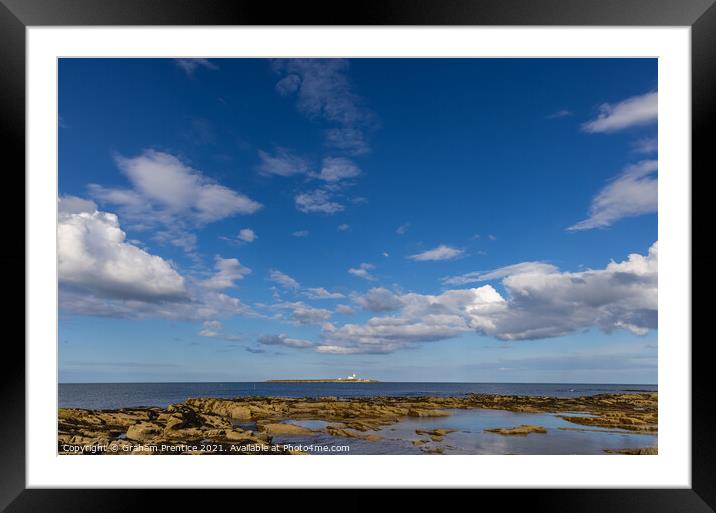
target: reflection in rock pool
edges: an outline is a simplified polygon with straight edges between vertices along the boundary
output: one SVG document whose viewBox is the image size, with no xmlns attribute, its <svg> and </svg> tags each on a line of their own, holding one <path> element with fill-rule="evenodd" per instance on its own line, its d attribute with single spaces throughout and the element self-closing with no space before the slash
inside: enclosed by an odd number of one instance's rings
<svg viewBox="0 0 716 513">
<path fill-rule="evenodd" d="M 397 423 L 371 432 L 383 438 L 377 441 L 371 441 L 333 436 L 322 433 L 308 437 L 276 437 L 273 442 L 303 446 L 304 451 L 316 454 L 424 454 L 429 453 L 462 454 L 606 454 L 604 450 L 657 446 L 657 434 L 646 434 L 614 429 L 582 427 L 549 413 L 523 413 L 498 410 L 478 409 L 474 410 L 450 410 L 450 416 L 445 417 L 405 418 Z M 505 435 L 484 431 L 488 429 L 516 427 L 524 424 L 545 427 L 547 433 L 531 433 L 523 436 Z M 288 421 L 312 429 L 323 429 L 330 423 L 318 420 Z M 415 431 L 431 431 L 436 429 L 454 430 L 435 440 L 430 437 Z M 348 446 L 349 450 L 334 451 L 324 449 L 309 450 L 317 446 Z"/>
</svg>

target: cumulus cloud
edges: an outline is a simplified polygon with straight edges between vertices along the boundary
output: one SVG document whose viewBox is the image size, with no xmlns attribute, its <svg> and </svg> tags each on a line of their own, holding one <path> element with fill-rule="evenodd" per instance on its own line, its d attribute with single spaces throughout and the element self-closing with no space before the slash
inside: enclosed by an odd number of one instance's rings
<svg viewBox="0 0 716 513">
<path fill-rule="evenodd" d="M 58 211 L 61 219 L 69 215 L 86 213 L 89 214 L 94 214 L 97 210 L 97 206 L 95 202 L 74 196 L 63 196 L 58 201 Z"/>
<path fill-rule="evenodd" d="M 640 336 L 657 327 L 657 290 L 658 244 L 654 242 L 647 255 L 631 254 L 624 262 L 611 262 L 603 269 L 563 273 L 553 266 L 543 265 L 513 266 L 511 271 L 503 269 L 493 273 L 494 277 L 503 276 L 504 298 L 491 284 L 475 288 L 443 291 L 439 296 L 409 293 L 396 296 L 402 305 L 394 315 L 370 318 L 365 324 L 346 324 L 340 327 L 324 326 L 321 335 L 322 341 L 315 349 L 320 352 L 349 354 L 358 353 L 388 353 L 417 343 L 438 341 L 473 332 L 495 337 L 501 340 L 527 340 L 563 336 L 585 329 L 597 328 L 607 332 L 624 329 Z"/>
<path fill-rule="evenodd" d="M 264 175 L 273 175 L 285 177 L 300 174 L 306 174 L 309 170 L 309 166 L 306 160 L 297 156 L 284 148 L 277 148 L 273 155 L 262 150 L 258 151 L 260 161 L 259 168 L 259 172 Z"/>
<path fill-rule="evenodd" d="M 464 250 L 444 245 L 441 245 L 433 249 L 409 256 L 407 258 L 418 261 L 435 261 L 450 260 L 456 258 L 464 253 Z"/>
<path fill-rule="evenodd" d="M 258 238 L 253 230 L 248 228 L 243 228 L 245 229 L 241 229 L 238 235 L 238 239 L 248 243 L 252 242 Z"/>
<path fill-rule="evenodd" d="M 318 213 L 333 214 L 344 210 L 344 206 L 333 200 L 331 192 L 325 189 L 315 189 L 317 190 L 296 195 L 294 199 L 296 207 L 299 211 L 306 213 Z"/>
<path fill-rule="evenodd" d="M 543 272 L 547 273 L 558 269 L 553 265 L 541 262 L 524 262 L 522 263 L 506 266 L 489 271 L 476 271 L 457 276 L 449 277 L 443 279 L 444 285 L 461 285 L 503 278 L 512 275 L 523 273 Z"/>
<path fill-rule="evenodd" d="M 657 178 L 658 162 L 654 160 L 645 160 L 636 164 L 630 165 L 624 171 L 603 189 L 597 195 L 592 201 L 588 218 L 569 227 L 569 231 L 577 231 L 609 226 L 623 218 L 630 217 L 657 212 L 658 200 L 658 182 Z"/>
<path fill-rule="evenodd" d="M 235 281 L 243 279 L 246 275 L 250 273 L 251 269 L 242 265 L 237 258 L 230 258 L 226 259 L 217 255 L 215 258 L 215 274 L 208 279 L 202 282 L 202 286 L 211 289 L 223 289 L 230 288 L 235 286 Z"/>
<path fill-rule="evenodd" d="M 356 268 L 349 268 L 348 272 L 353 275 L 357 277 L 371 281 L 377 279 L 369 272 L 376 267 L 372 264 L 368 263 L 362 263 Z"/>
<path fill-rule="evenodd" d="M 90 194 L 99 201 L 116 206 L 123 219 L 128 221 L 132 228 L 139 230 L 164 227 L 154 235 L 158 241 L 171 242 L 177 246 L 192 249 L 196 241 L 187 230 L 239 214 L 252 214 L 262 208 L 261 204 L 238 192 L 217 183 L 170 154 L 153 150 L 145 150 L 141 155 L 131 158 L 116 156 L 115 161 L 132 186 L 128 189 L 107 187 L 96 184 L 89 184 Z"/>
<path fill-rule="evenodd" d="M 137 319 L 158 318 L 177 320 L 209 320 L 224 316 L 243 315 L 257 315 L 238 299 L 204 286 L 204 283 L 185 278 L 167 261 L 140 248 L 128 241 L 120 226 L 118 216 L 112 213 L 98 211 L 94 202 L 74 197 L 64 197 L 59 200 L 58 227 L 58 262 L 59 304 L 62 311 L 84 315 Z"/>
<path fill-rule="evenodd" d="M 600 106 L 598 117 L 587 122 L 582 125 L 582 129 L 586 132 L 593 133 L 607 133 L 625 129 L 629 127 L 649 124 L 657 121 L 658 117 L 658 92 L 650 92 L 645 94 L 628 98 L 616 104 L 610 104 L 606 103 Z"/>
<path fill-rule="evenodd" d="M 276 270 L 271 270 L 269 274 L 269 280 L 270 280 L 286 288 L 291 289 L 299 289 L 300 287 L 299 282 L 290 276 L 280 271 Z"/>
<path fill-rule="evenodd" d="M 66 197 L 59 200 L 58 233 L 58 271 L 60 284 L 104 298 L 157 302 L 168 301 L 184 301 L 188 299 L 185 281 L 170 263 L 158 256 L 153 255 L 126 241 L 126 234 L 120 227 L 118 218 L 115 214 L 98 211 L 93 202 L 74 197 Z"/>
<path fill-rule="evenodd" d="M 346 297 L 342 294 L 337 292 L 330 292 L 324 288 L 320 287 L 321 288 L 308 288 L 304 291 L 308 297 L 312 299 L 340 299 Z"/>
<path fill-rule="evenodd" d="M 212 70 L 218 70 L 219 66 L 205 58 L 180 58 L 175 60 L 176 65 L 190 77 L 193 77 L 196 71 L 201 68 Z"/>
<path fill-rule="evenodd" d="M 272 306 L 275 308 L 289 310 L 290 314 L 288 320 L 296 324 L 303 325 L 319 325 L 325 322 L 331 317 L 332 313 L 330 310 L 318 308 L 315 308 L 300 301 L 293 302 L 277 303 Z"/>
<path fill-rule="evenodd" d="M 335 311 L 337 313 L 345 315 L 351 315 L 355 313 L 354 309 L 348 305 L 342 304 L 340 304 L 336 306 Z"/>
<path fill-rule="evenodd" d="M 187 214 L 204 223 L 215 221 L 238 214 L 253 214 L 261 208 L 261 204 L 240 193 L 218 184 L 207 178 L 200 172 L 186 165 L 175 156 L 153 150 L 147 150 L 142 154 L 133 158 L 116 157 L 116 162 L 133 186 L 140 199 L 154 203 L 170 212 Z M 131 200 L 129 206 L 136 206 Z"/>
<path fill-rule="evenodd" d="M 346 324 L 340 327 L 322 331 L 322 342 L 317 346 L 316 351 L 343 354 L 362 353 L 374 353 L 379 354 L 392 352 L 418 342 L 430 342 L 453 338 L 468 330 L 463 319 L 458 315 L 434 314 L 428 314 L 422 317 L 415 317 L 409 312 L 391 317 L 373 317 L 364 324 Z"/>
<path fill-rule="evenodd" d="M 385 288 L 380 287 L 373 288 L 364 294 L 354 294 L 352 297 L 353 301 L 365 310 L 373 312 L 383 312 L 399 310 L 404 305 L 399 296 Z"/>
<path fill-rule="evenodd" d="M 313 346 L 312 342 L 306 340 L 290 338 L 283 334 L 278 335 L 263 335 L 257 339 L 257 343 L 264 345 L 276 345 L 294 348 L 307 348 Z"/>
<path fill-rule="evenodd" d="M 647 255 L 631 254 L 626 261 L 609 263 L 605 269 L 573 273 L 549 272 L 525 273 L 507 277 L 503 283 L 510 297 L 509 307 L 505 315 L 498 319 L 495 332 L 500 339 L 515 340 L 560 336 L 582 328 L 597 327 L 608 332 L 617 329 L 625 329 L 637 334 L 645 334 L 648 330 L 657 328 L 657 294 L 658 244 L 654 242 Z"/>
</svg>

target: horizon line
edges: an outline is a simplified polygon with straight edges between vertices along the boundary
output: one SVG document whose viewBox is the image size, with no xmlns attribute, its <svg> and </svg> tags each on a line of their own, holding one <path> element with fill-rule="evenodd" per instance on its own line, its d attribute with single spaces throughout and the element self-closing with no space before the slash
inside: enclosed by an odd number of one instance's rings
<svg viewBox="0 0 716 513">
<path fill-rule="evenodd" d="M 375 380 L 376 383 L 434 384 L 496 384 L 529 385 L 614 385 L 637 386 L 658 386 L 658 383 L 628 383 L 606 382 L 514 382 L 510 381 L 500 382 L 481 382 L 459 381 L 389 381 Z M 82 382 L 58 382 L 57 385 L 114 384 L 209 384 L 228 383 L 232 384 L 255 383 L 269 383 L 273 380 L 259 380 L 257 381 L 128 381 L 106 382 L 96 382 L 92 381 Z M 321 379 L 319 378 L 283 378 L 289 381 L 299 381 L 303 379 Z M 273 382 L 277 384 L 286 384 L 284 383 L 277 383 Z"/>
</svg>

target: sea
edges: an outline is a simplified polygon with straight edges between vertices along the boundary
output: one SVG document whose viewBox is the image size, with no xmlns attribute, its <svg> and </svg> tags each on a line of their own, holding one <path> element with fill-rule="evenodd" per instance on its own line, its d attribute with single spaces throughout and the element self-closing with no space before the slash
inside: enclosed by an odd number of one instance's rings
<svg viewBox="0 0 716 513">
<path fill-rule="evenodd" d="M 607 454 L 606 450 L 651 447 L 657 447 L 657 433 L 637 433 L 614 429 L 590 428 L 571 423 L 553 413 L 528 413 L 486 409 L 464 410 L 450 410 L 450 417 L 406 418 L 371 433 L 381 436 L 379 442 L 333 436 L 322 432 L 307 436 L 293 437 L 274 437 L 274 443 L 288 444 L 294 449 L 318 455 L 383 454 L 403 455 L 440 453 L 449 455 L 514 454 Z M 92 409 L 109 409 L 146 406 L 164 407 L 195 397 L 225 398 L 259 396 L 287 397 L 454 396 L 476 393 L 568 397 L 607 393 L 657 391 L 657 385 L 612 384 L 524 383 L 408 383 L 389 382 L 369 383 L 308 383 L 225 382 L 221 383 L 59 383 L 59 406 Z M 546 433 L 533 433 L 526 436 L 505 436 L 487 431 L 492 428 L 517 426 L 521 424 L 539 425 L 546 428 Z M 420 435 L 419 430 L 453 429 L 439 442 Z M 287 420 L 287 422 L 314 429 L 324 427 L 327 423 L 319 419 Z M 243 429 L 257 429 L 254 422 L 236 423 Z"/>
</svg>

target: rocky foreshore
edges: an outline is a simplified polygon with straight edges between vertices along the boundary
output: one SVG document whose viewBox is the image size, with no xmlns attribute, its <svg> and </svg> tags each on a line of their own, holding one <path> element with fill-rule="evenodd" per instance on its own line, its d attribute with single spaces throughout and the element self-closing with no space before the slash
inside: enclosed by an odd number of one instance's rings
<svg viewBox="0 0 716 513">
<path fill-rule="evenodd" d="M 380 435 L 371 433 L 407 417 L 428 417 L 449 416 L 452 409 L 488 409 L 530 413 L 555 413 L 568 422 L 593 428 L 619 429 L 631 432 L 657 433 L 657 393 L 622 393 L 566 398 L 507 395 L 473 394 L 457 397 L 282 398 L 272 397 L 251 397 L 230 399 L 194 398 L 165 408 L 126 408 L 114 410 L 93 410 L 60 408 L 58 416 L 58 452 L 62 454 L 292 454 L 300 452 L 275 441 L 276 438 L 307 437 L 320 434 L 374 441 L 381 439 Z M 323 427 L 315 429 L 289 423 L 297 420 L 319 420 L 328 423 Z M 440 439 L 445 433 L 426 433 L 421 434 Z"/>
</svg>

